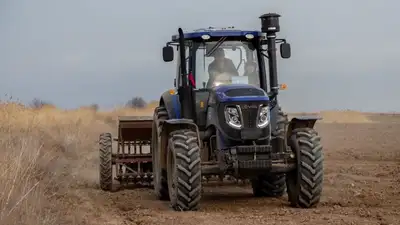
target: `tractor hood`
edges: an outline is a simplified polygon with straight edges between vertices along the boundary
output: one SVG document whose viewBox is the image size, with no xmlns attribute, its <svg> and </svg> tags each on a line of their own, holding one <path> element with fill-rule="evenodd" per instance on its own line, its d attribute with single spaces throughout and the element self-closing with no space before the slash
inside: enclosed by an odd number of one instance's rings
<svg viewBox="0 0 400 225">
<path fill-rule="evenodd" d="M 270 100 L 266 92 L 260 88 L 247 84 L 228 84 L 226 85 L 222 85 L 214 87 L 213 89 L 219 102 L 245 102 L 262 101 L 266 101 Z"/>
</svg>

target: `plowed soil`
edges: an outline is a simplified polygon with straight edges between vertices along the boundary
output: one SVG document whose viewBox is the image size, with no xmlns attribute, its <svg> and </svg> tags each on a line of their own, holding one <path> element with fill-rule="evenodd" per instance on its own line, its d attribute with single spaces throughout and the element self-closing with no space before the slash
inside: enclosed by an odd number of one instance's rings
<svg viewBox="0 0 400 225">
<path fill-rule="evenodd" d="M 226 224 L 232 225 L 261 224 L 361 224 L 365 225 L 370 224 L 400 224 L 400 139 L 398 135 L 400 131 L 400 117 L 396 115 L 381 115 L 373 114 L 364 116 L 371 122 L 363 123 L 341 123 L 340 121 L 318 124 L 317 129 L 322 137 L 325 153 L 325 175 L 323 197 L 319 206 L 312 209 L 299 209 L 291 208 L 288 204 L 286 196 L 276 199 L 253 197 L 249 186 L 206 186 L 200 210 L 195 212 L 174 212 L 169 209 L 168 202 L 163 202 L 156 200 L 151 190 L 146 189 L 124 190 L 112 193 L 108 193 L 91 186 L 77 189 L 81 196 L 80 204 L 76 204 L 85 214 L 85 222 L 92 224 L 177 224 L 199 225 Z"/>
</svg>

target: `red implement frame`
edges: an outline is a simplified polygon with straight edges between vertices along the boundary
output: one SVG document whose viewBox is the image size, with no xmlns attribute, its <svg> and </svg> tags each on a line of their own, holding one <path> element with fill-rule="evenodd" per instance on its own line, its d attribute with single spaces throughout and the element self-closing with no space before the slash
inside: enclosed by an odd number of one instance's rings
<svg viewBox="0 0 400 225">
<path fill-rule="evenodd" d="M 114 139 L 117 143 L 117 152 L 112 155 L 112 162 L 115 166 L 116 170 L 116 174 L 115 179 L 119 181 L 121 184 L 136 183 L 134 184 L 150 185 L 153 177 L 152 172 L 152 154 L 150 144 L 151 146 L 152 130 L 152 117 L 124 116 L 120 116 L 118 119 L 118 138 Z"/>
</svg>

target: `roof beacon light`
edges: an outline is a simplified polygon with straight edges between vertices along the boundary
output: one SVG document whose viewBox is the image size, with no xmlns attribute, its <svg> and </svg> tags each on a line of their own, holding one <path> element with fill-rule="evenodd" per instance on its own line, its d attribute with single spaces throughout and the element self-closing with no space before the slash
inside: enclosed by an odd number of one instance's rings
<svg viewBox="0 0 400 225">
<path fill-rule="evenodd" d="M 204 40 L 206 40 L 210 39 L 210 35 L 205 34 L 200 37 Z"/>
<path fill-rule="evenodd" d="M 254 37 L 254 35 L 252 34 L 247 34 L 244 36 L 248 39 L 253 39 Z"/>
</svg>

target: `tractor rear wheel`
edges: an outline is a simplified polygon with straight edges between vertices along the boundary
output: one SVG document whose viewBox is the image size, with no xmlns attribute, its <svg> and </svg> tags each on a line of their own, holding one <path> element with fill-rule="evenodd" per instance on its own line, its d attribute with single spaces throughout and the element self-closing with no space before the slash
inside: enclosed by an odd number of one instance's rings
<svg viewBox="0 0 400 225">
<path fill-rule="evenodd" d="M 252 180 L 252 182 L 253 194 L 257 197 L 282 197 L 286 190 L 285 179 L 285 175 L 283 174 L 270 174 L 272 175 L 260 176 L 256 179 Z"/>
<path fill-rule="evenodd" d="M 258 177 L 252 181 L 253 194 L 258 197 L 279 197 L 283 196 L 286 190 L 286 181 L 285 174 L 271 174 L 269 175 L 263 175 Z M 272 132 L 272 138 L 277 138 L 285 140 L 286 130 L 286 126 L 288 122 L 288 118 L 286 114 L 282 111 L 280 107 L 279 107 L 276 124 L 276 128 L 274 132 Z M 285 147 L 286 145 L 285 141 L 284 143 Z"/>
<path fill-rule="evenodd" d="M 167 170 L 160 167 L 161 163 L 160 161 L 161 157 L 160 152 L 161 128 L 161 121 L 168 119 L 168 113 L 165 107 L 160 106 L 155 109 L 153 117 L 152 142 L 152 158 L 154 189 L 156 195 L 159 200 L 169 200 L 169 196 L 167 178 Z"/>
<path fill-rule="evenodd" d="M 197 134 L 190 130 L 179 130 L 171 133 L 170 136 L 168 146 L 167 167 L 169 194 L 172 208 L 177 211 L 188 211 L 197 209 L 201 198 L 202 185 L 201 182 L 201 167 L 200 150 L 199 148 Z"/>
<path fill-rule="evenodd" d="M 112 189 L 113 176 L 112 175 L 112 137 L 110 133 L 102 133 L 99 138 L 99 142 L 100 164 L 100 186 L 102 190 L 107 191 L 111 191 Z"/>
<path fill-rule="evenodd" d="M 292 138 L 293 134 L 297 143 L 291 143 L 299 148 L 291 148 L 293 149 L 297 159 L 297 169 L 286 174 L 286 182 L 289 201 L 293 207 L 310 208 L 317 205 L 319 203 L 322 191 L 323 183 L 323 148 L 320 142 L 320 138 L 317 132 L 311 128 L 300 128 L 292 130 Z"/>
</svg>

